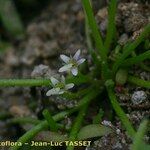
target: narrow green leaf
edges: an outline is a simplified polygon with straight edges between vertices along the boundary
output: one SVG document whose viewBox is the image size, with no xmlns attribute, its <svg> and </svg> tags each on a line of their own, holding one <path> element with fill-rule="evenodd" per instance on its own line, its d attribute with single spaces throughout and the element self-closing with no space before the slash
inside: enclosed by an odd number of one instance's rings
<svg viewBox="0 0 150 150">
<path fill-rule="evenodd" d="M 134 64 L 137 64 L 147 59 L 150 59 L 150 50 L 147 51 L 137 56 L 130 58 L 126 59 L 122 65 L 123 66 L 130 66 Z"/>
<path fill-rule="evenodd" d="M 81 129 L 78 134 L 78 140 L 84 140 L 90 138 L 98 137 L 106 135 L 113 132 L 111 128 L 98 124 L 90 124 L 92 125 L 88 125 L 82 128 Z"/>
<path fill-rule="evenodd" d="M 131 149 L 134 150 L 141 150 L 140 147 L 141 143 L 142 145 L 144 135 L 145 135 L 148 123 L 148 120 L 144 120 L 140 125 L 138 130 L 136 134 L 135 135 L 133 144 Z"/>
<path fill-rule="evenodd" d="M 115 24 L 115 19 L 117 4 L 117 0 L 111 0 L 110 3 L 110 5 L 108 9 L 108 23 L 107 30 L 106 39 L 104 43 L 104 44 L 106 48 L 107 54 L 108 52 L 108 51 L 111 45 L 113 38 L 114 38 L 116 29 Z"/>
<path fill-rule="evenodd" d="M 129 82 L 133 84 L 137 85 L 141 87 L 150 88 L 150 81 L 143 80 L 133 76 L 128 76 L 128 80 L 127 78 L 128 82 Z"/>
<path fill-rule="evenodd" d="M 14 36 L 18 38 L 19 36 L 19 38 L 24 36 L 24 28 L 20 18 L 13 2 L 13 0 L 0 0 L 0 17 L 4 26 L 8 32 L 12 34 Z"/>
<path fill-rule="evenodd" d="M 133 137 L 135 135 L 135 131 L 131 123 L 121 107 L 120 106 L 118 102 L 114 92 L 113 91 L 112 87 L 109 87 L 108 85 L 107 89 L 109 97 L 110 100 L 113 108 L 120 119 L 125 128 L 130 136 Z"/>
<path fill-rule="evenodd" d="M 123 53 L 116 61 L 113 66 L 113 73 L 115 76 L 116 71 L 118 70 L 119 66 L 121 66 L 124 61 L 135 49 L 142 41 L 144 41 L 145 38 L 149 36 L 150 32 L 150 24 L 148 24 L 144 29 L 143 31 L 140 35 L 133 43 L 129 44 L 130 45 L 126 47 Z"/>
<path fill-rule="evenodd" d="M 44 109 L 44 111 L 42 113 L 44 117 L 47 121 L 51 131 L 57 131 L 58 130 L 58 126 L 54 120 L 50 113 L 47 109 Z"/>
</svg>

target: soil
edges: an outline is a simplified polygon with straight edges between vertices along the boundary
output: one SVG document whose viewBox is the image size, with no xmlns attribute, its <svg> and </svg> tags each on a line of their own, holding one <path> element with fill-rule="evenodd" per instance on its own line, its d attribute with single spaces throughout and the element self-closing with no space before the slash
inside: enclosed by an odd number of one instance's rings
<svg viewBox="0 0 150 150">
<path fill-rule="evenodd" d="M 0 53 L 0 78 L 49 78 L 54 75 L 58 75 L 57 69 L 61 66 L 61 61 L 59 61 L 59 55 L 62 54 L 73 55 L 78 49 L 82 49 L 82 54 L 85 58 L 91 60 L 87 51 L 87 46 L 85 34 L 84 14 L 80 0 L 73 0 L 75 1 L 65 0 L 58 1 L 52 0 L 46 9 L 45 9 L 28 23 L 26 27 L 26 35 L 25 39 L 17 40 L 19 41 L 14 40 L 12 45 L 7 48 L 3 53 Z M 57 97 L 46 97 L 46 93 L 49 88 L 43 87 L 28 88 L 12 87 L 10 88 L 0 88 L 0 106 L 1 112 L 9 114 L 9 118 L 0 120 L 0 140 L 16 140 L 28 130 L 32 127 L 17 124 L 13 125 L 8 123 L 10 118 L 15 117 L 33 116 L 34 118 L 43 119 L 41 111 L 45 108 L 49 109 L 52 114 L 68 108 L 72 108 L 78 101 L 69 101 L 60 99 Z M 140 0 L 124 0 L 118 3 L 118 10 L 116 18 L 117 32 L 116 39 L 120 39 L 116 41 L 122 48 L 127 42 L 135 40 L 146 24 L 150 23 L 150 6 L 146 0 L 141 2 Z M 146 116 L 150 116 L 150 90 L 127 84 L 120 88 L 116 86 L 116 94 L 121 105 L 124 109 L 136 129 L 138 127 L 142 119 Z M 131 142 L 117 117 L 116 117 L 112 123 L 115 130 L 119 129 L 121 131 L 116 135 L 107 135 L 99 139 L 93 140 L 93 145 L 85 150 L 96 150 L 105 149 L 109 150 L 113 149 L 117 150 L 120 149 L 129 149 Z M 94 8 L 95 16 L 103 37 L 105 37 L 107 25 L 107 8 L 106 6 L 107 2 L 101 3 L 95 0 L 94 1 Z M 139 67 L 133 66 L 130 71 L 131 73 L 136 75 L 143 79 L 148 80 L 150 79 L 150 74 Z M 135 91 L 142 91 L 146 94 L 146 98 L 139 104 L 134 104 L 131 99 Z M 69 129 L 71 125 L 73 118 L 68 117 L 63 122 Z M 107 113 L 111 113 L 106 106 L 107 101 L 103 109 L 106 109 L 106 113 L 103 119 L 109 120 Z M 94 115 L 98 113 L 98 108 L 94 106 L 91 109 L 91 114 Z M 110 53 L 110 57 L 114 60 L 115 56 Z M 86 119 L 91 121 L 91 116 Z"/>
</svg>

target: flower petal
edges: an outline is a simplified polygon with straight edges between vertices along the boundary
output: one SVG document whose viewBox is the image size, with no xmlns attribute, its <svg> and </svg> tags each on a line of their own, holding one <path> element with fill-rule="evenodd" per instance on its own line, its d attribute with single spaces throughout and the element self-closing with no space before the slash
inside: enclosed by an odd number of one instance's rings
<svg viewBox="0 0 150 150">
<path fill-rule="evenodd" d="M 77 61 L 78 65 L 82 64 L 86 59 L 83 58 Z"/>
<path fill-rule="evenodd" d="M 78 60 L 81 52 L 80 48 L 75 54 L 73 57 L 75 60 Z"/>
<path fill-rule="evenodd" d="M 59 93 L 59 95 L 64 93 L 66 91 L 64 90 L 60 90 Z"/>
<path fill-rule="evenodd" d="M 60 55 L 60 58 L 66 63 L 67 63 L 71 60 L 70 59 L 68 56 L 64 55 Z"/>
<path fill-rule="evenodd" d="M 68 64 L 64 66 L 59 69 L 59 72 L 63 72 L 68 71 L 71 69 L 72 65 L 73 64 Z"/>
<path fill-rule="evenodd" d="M 67 90 L 70 89 L 74 87 L 74 84 L 72 83 L 68 84 L 65 86 L 66 91 Z"/>
<path fill-rule="evenodd" d="M 54 86 L 58 83 L 60 82 L 55 78 L 53 77 L 50 78 L 51 81 Z"/>
<path fill-rule="evenodd" d="M 75 76 L 78 74 L 78 69 L 76 68 L 72 68 L 74 69 L 71 69 L 72 74 Z"/>
<path fill-rule="evenodd" d="M 56 95 L 59 94 L 60 88 L 54 88 L 50 90 L 46 93 L 46 96 Z"/>
<path fill-rule="evenodd" d="M 61 79 L 61 81 L 64 85 L 65 83 L 65 78 L 62 74 Z"/>
</svg>

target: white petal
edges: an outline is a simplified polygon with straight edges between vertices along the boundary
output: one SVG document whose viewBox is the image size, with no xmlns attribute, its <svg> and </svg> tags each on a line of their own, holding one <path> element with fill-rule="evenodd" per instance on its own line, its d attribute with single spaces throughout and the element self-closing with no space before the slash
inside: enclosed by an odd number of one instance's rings
<svg viewBox="0 0 150 150">
<path fill-rule="evenodd" d="M 71 60 L 70 59 L 68 56 L 64 55 L 60 55 L 60 58 L 66 63 L 67 63 Z"/>
<path fill-rule="evenodd" d="M 64 93 L 66 91 L 64 90 L 60 90 L 59 93 L 59 95 Z"/>
<path fill-rule="evenodd" d="M 65 78 L 62 74 L 61 78 L 61 82 L 65 84 Z"/>
<path fill-rule="evenodd" d="M 50 78 L 51 81 L 54 86 L 58 83 L 60 82 L 55 78 L 53 77 Z"/>
<path fill-rule="evenodd" d="M 75 60 L 78 60 L 79 56 L 80 56 L 81 50 L 79 49 L 75 54 L 73 57 Z"/>
<path fill-rule="evenodd" d="M 76 68 L 72 68 L 74 69 L 71 69 L 72 74 L 75 76 L 78 74 L 78 69 Z"/>
<path fill-rule="evenodd" d="M 86 59 L 83 58 L 77 61 L 78 65 L 82 64 Z"/>
<path fill-rule="evenodd" d="M 46 93 L 46 96 L 56 95 L 59 94 L 60 88 L 54 88 L 50 90 Z"/>
<path fill-rule="evenodd" d="M 60 68 L 59 71 L 60 72 L 62 72 L 69 71 L 72 66 L 72 64 L 67 64 L 69 65 L 66 65 Z"/>
<path fill-rule="evenodd" d="M 72 83 L 68 84 L 65 86 L 66 91 L 67 90 L 70 89 L 74 87 L 74 84 Z"/>
</svg>

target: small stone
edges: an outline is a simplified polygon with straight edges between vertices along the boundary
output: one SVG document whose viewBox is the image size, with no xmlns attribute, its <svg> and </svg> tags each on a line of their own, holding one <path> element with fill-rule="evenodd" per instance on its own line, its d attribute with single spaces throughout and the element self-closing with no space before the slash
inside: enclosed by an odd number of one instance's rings
<svg viewBox="0 0 150 150">
<path fill-rule="evenodd" d="M 34 69 L 31 74 L 32 77 L 35 78 L 44 78 L 42 77 L 48 78 L 56 73 L 48 67 L 50 66 L 48 66 L 41 64 L 39 65 L 34 67 Z"/>
<path fill-rule="evenodd" d="M 88 148 L 87 146 L 85 150 L 96 150 L 96 149 L 88 146 Z"/>
<path fill-rule="evenodd" d="M 116 129 L 116 133 L 119 135 L 121 133 L 120 129 Z"/>
<path fill-rule="evenodd" d="M 112 149 L 118 149 L 116 150 L 122 149 L 122 146 L 120 142 L 118 140 L 112 147 Z"/>
<path fill-rule="evenodd" d="M 135 104 L 139 104 L 143 102 L 145 99 L 146 101 L 147 95 L 144 91 L 136 91 L 132 94 L 131 99 L 131 101 Z"/>
<path fill-rule="evenodd" d="M 112 123 L 110 121 L 104 120 L 103 119 L 102 124 L 106 126 L 112 127 Z"/>
<path fill-rule="evenodd" d="M 128 41 L 128 35 L 125 33 L 123 33 L 120 37 L 118 41 L 119 44 L 121 45 L 125 45 Z"/>
<path fill-rule="evenodd" d="M 9 111 L 13 116 L 18 117 L 30 116 L 31 114 L 31 113 L 27 106 L 19 105 L 16 105 L 12 106 L 9 110 Z"/>
</svg>

